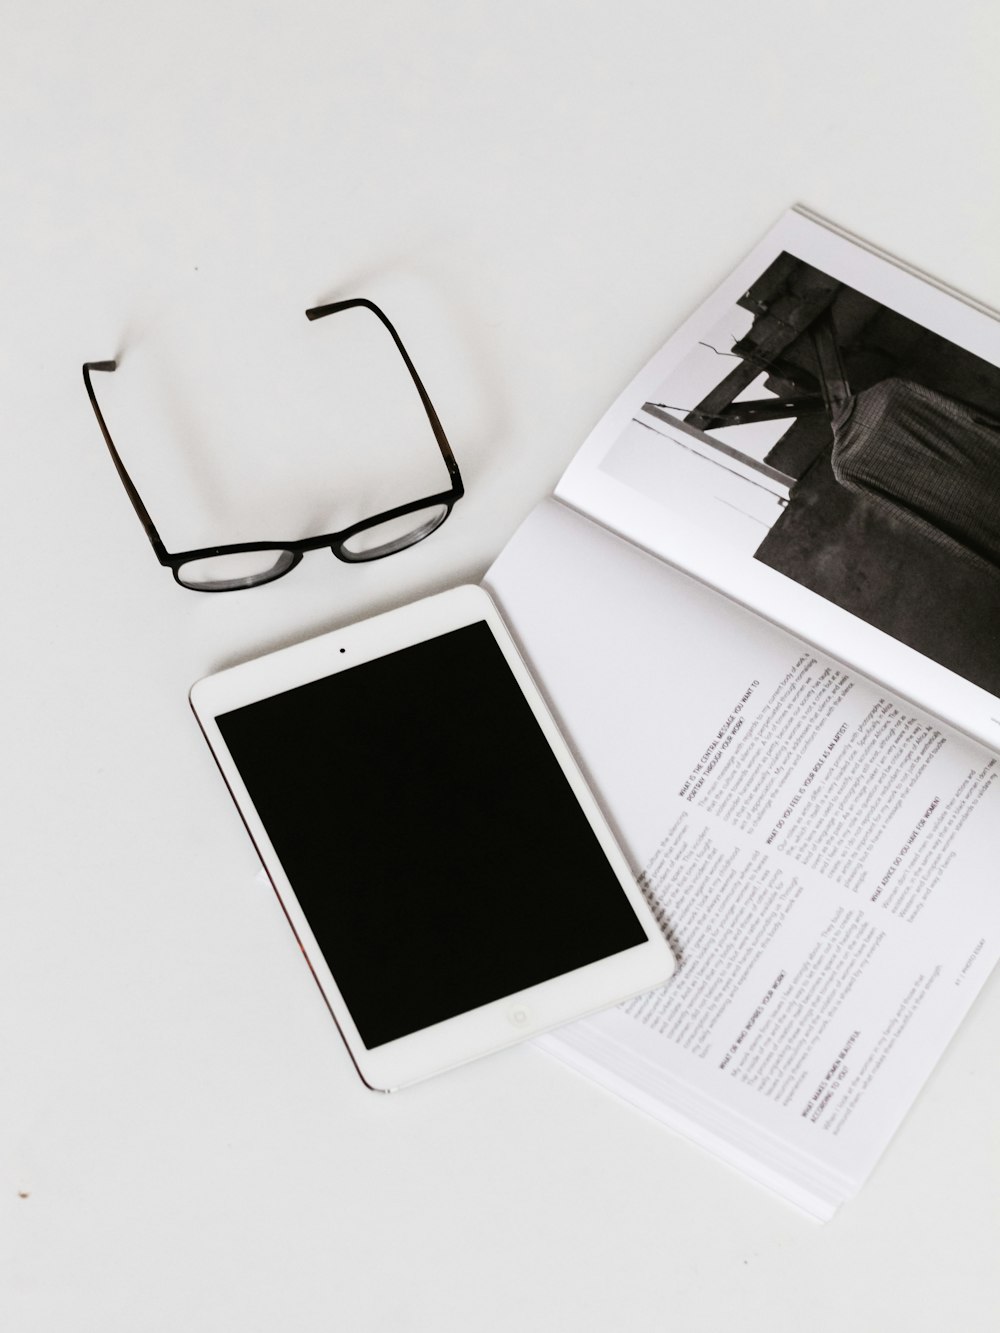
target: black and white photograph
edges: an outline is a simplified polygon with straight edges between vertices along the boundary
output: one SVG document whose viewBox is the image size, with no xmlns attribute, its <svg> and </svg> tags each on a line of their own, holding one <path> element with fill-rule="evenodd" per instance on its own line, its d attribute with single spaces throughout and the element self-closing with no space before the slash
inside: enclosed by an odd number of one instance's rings
<svg viewBox="0 0 1000 1333">
<path fill-rule="evenodd" d="M 700 339 L 635 417 L 602 464 L 602 469 L 698 519 L 711 539 L 750 556 L 995 695 L 1000 692 L 1000 659 L 995 628 L 1000 607 L 1000 368 L 789 253 L 782 253 L 752 284 L 710 336 Z"/>
</svg>

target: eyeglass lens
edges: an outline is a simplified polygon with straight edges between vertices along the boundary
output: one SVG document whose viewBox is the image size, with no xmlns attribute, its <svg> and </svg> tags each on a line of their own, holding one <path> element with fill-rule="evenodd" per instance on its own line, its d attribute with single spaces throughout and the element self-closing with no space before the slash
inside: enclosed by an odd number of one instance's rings
<svg viewBox="0 0 1000 1333">
<path fill-rule="evenodd" d="M 342 542 L 341 557 L 351 560 L 369 560 L 392 554 L 423 539 L 444 521 L 450 511 L 446 504 L 438 503 L 416 511 L 367 527 Z"/>
<path fill-rule="evenodd" d="M 277 578 L 296 563 L 295 553 L 282 549 L 272 549 L 260 551 L 223 553 L 185 562 L 177 568 L 176 579 L 184 586 L 195 590 L 220 591 L 251 587 Z"/>
</svg>

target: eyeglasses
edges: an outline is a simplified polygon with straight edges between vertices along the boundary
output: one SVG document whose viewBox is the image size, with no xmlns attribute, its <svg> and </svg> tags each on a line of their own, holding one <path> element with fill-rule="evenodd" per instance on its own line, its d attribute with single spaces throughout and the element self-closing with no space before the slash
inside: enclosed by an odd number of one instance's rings
<svg viewBox="0 0 1000 1333">
<path fill-rule="evenodd" d="M 91 377 L 92 372 L 113 372 L 118 366 L 114 359 L 84 363 L 83 376 L 87 392 L 113 463 L 160 563 L 171 568 L 176 581 L 183 587 L 202 592 L 219 592 L 249 588 L 268 583 L 291 571 L 307 551 L 328 547 L 340 561 L 355 563 L 384 558 L 416 544 L 441 526 L 465 491 L 459 469 L 434 407 L 393 325 L 374 303 L 361 297 L 315 307 L 304 312 L 311 321 L 349 309 L 362 308 L 373 313 L 389 333 L 406 366 L 421 401 L 451 481 L 449 489 L 391 508 L 339 531 L 300 540 L 239 543 L 170 553 L 164 546 L 148 512 L 117 451 L 96 398 Z"/>
</svg>

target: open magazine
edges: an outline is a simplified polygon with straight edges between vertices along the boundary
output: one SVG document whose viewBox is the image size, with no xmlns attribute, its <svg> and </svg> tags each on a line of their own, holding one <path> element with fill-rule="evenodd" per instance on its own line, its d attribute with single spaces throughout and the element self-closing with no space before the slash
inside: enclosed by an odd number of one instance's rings
<svg viewBox="0 0 1000 1333">
<path fill-rule="evenodd" d="M 486 578 L 594 785 L 681 963 L 668 986 L 540 1039 L 543 1046 L 814 1215 L 826 1219 L 863 1184 L 1000 955 L 1000 765 L 989 747 L 1000 748 L 1000 322 L 799 211 L 790 213 L 664 347 L 597 426 L 557 486 L 508 544 Z"/>
</svg>

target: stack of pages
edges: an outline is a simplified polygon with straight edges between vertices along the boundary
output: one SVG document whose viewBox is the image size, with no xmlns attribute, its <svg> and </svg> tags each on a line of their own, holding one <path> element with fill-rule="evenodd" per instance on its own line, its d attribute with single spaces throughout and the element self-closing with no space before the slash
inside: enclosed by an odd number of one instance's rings
<svg viewBox="0 0 1000 1333">
<path fill-rule="evenodd" d="M 598 795 L 681 962 L 667 987 L 542 1038 L 545 1048 L 821 1219 L 862 1185 L 990 973 L 1000 950 L 997 856 L 1000 825 L 1000 651 L 1000 326 L 994 317 L 800 212 L 790 212 L 649 364 L 593 432 L 548 500 L 527 519 L 486 578 Z"/>
</svg>

